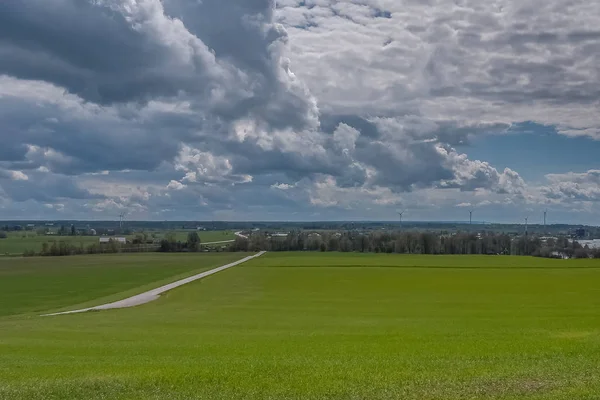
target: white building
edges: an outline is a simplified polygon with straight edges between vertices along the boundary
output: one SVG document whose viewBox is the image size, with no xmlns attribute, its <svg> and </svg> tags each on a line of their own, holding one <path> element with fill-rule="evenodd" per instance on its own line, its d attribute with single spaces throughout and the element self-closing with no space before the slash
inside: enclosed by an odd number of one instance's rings
<svg viewBox="0 0 600 400">
<path fill-rule="evenodd" d="M 275 237 L 280 237 L 284 238 L 288 236 L 288 233 L 274 233 L 270 236 Z"/>
<path fill-rule="evenodd" d="M 593 249 L 600 248 L 600 239 L 596 239 L 592 240 L 577 240 L 578 243 L 583 247 L 587 246 L 586 245 L 591 249 Z"/>
<path fill-rule="evenodd" d="M 126 244 L 127 243 L 127 239 L 124 237 L 100 237 L 99 239 L 99 243 L 108 243 L 112 241 L 122 244 Z"/>
</svg>

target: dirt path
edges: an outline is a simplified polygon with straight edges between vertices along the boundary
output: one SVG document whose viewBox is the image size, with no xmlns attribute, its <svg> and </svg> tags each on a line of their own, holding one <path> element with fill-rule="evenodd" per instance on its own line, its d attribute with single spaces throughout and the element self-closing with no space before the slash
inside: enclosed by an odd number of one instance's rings
<svg viewBox="0 0 600 400">
<path fill-rule="evenodd" d="M 222 266 L 163 286 L 135 296 L 115 302 L 93 307 L 77 310 L 42 315 L 45 316 L 50 316 L 80 313 L 90 311 L 94 311 L 132 307 L 144 304 L 152 301 L 158 299 L 161 294 L 178 287 L 224 270 L 243 263 L 255 258 L 262 256 L 265 252 L 263 251 L 254 255 L 246 257 L 240 260 Z"/>
</svg>

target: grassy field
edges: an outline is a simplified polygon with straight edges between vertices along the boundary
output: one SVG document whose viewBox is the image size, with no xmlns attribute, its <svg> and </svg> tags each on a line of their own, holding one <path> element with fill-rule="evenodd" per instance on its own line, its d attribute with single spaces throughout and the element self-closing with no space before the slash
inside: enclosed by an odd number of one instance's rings
<svg viewBox="0 0 600 400">
<path fill-rule="evenodd" d="M 65 241 L 74 245 L 78 245 L 82 244 L 85 247 L 94 243 L 98 243 L 99 239 L 97 236 L 56 236 L 38 235 L 34 232 L 11 232 L 7 239 L 0 239 L 0 255 L 11 254 L 21 254 L 27 251 L 41 251 L 43 242 L 60 241 Z M 235 238 L 234 232 L 228 231 L 199 231 L 198 233 L 202 242 L 210 242 L 230 240 Z M 186 241 L 190 231 L 174 231 L 177 240 Z M 148 232 L 148 234 L 155 234 L 159 239 L 165 236 L 166 232 Z M 134 238 L 136 235 L 129 235 L 128 238 Z"/>
<path fill-rule="evenodd" d="M 32 316 L 46 300 L 29 305 L 18 298 L 32 295 L 18 265 L 10 266 L 0 279 L 9 288 L 14 270 L 19 287 L 8 297 L 23 305 L 6 312 L 6 300 L 0 302 L 0 399 L 565 399 L 599 399 L 600 384 L 600 263 L 594 260 L 570 261 L 504 257 L 454 257 L 336 254 L 271 254 L 177 289 L 157 301 L 135 308 L 46 318 Z M 63 308 L 73 297 L 62 282 L 47 290 L 60 298 L 52 307 Z M 30 260 L 30 268 L 44 269 L 45 260 Z M 167 255 L 163 260 L 178 261 L 177 256 Z"/>
<path fill-rule="evenodd" d="M 198 233 L 202 242 L 215 242 L 222 241 L 231 240 L 235 239 L 235 234 L 231 231 L 198 231 Z M 178 240 L 182 241 L 186 241 L 189 233 L 194 231 L 176 231 L 176 235 Z"/>
<path fill-rule="evenodd" d="M 190 254 L 176 254 L 172 255 L 152 253 L 148 254 L 105 255 L 37 258 L 0 259 L 0 316 L 24 313 L 39 313 L 45 311 L 85 304 L 90 301 L 97 304 L 126 297 L 174 280 L 180 276 L 184 277 L 234 261 L 244 256 L 237 254 L 214 253 L 198 255 Z"/>
<path fill-rule="evenodd" d="M 24 232 L 20 233 L 10 233 L 7 239 L 0 239 L 0 255 L 8 253 L 9 254 L 21 254 L 27 251 L 40 251 L 44 242 L 50 242 L 54 240 L 58 241 L 62 240 L 75 245 L 83 244 L 85 246 L 99 241 L 98 237 L 88 236 L 52 236 L 38 235 L 33 232 Z"/>
</svg>

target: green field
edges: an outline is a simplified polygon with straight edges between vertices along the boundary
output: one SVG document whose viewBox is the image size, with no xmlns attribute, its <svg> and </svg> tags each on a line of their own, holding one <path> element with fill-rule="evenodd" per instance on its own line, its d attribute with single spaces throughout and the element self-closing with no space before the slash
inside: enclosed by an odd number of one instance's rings
<svg viewBox="0 0 600 400">
<path fill-rule="evenodd" d="M 130 278 L 128 288 L 113 286 L 122 279 L 109 279 L 118 268 L 99 279 L 84 280 L 78 266 L 86 263 L 87 257 L 70 257 L 60 260 L 30 259 L 25 266 L 9 260 L 0 261 L 0 293 L 9 288 L 0 306 L 0 399 L 575 399 L 599 399 L 600 387 L 600 263 L 596 260 L 567 261 L 509 257 L 409 256 L 387 255 L 281 253 L 263 257 L 174 290 L 158 300 L 136 308 L 52 317 L 36 317 L 40 309 L 63 309 L 70 303 L 99 304 L 111 292 L 134 291 L 135 280 L 140 278 L 140 292 L 149 286 L 145 273 Z M 204 254 L 144 259 L 144 264 L 156 266 L 194 265 L 201 269 L 218 260 Z M 73 281 L 89 287 L 78 295 L 68 291 L 70 276 L 79 276 Z M 111 256 L 116 266 L 123 257 L 131 257 L 123 269 L 134 268 L 136 256 Z M 55 271 L 45 280 L 36 275 L 46 267 Z M 89 270 L 98 271 L 100 256 Z M 52 286 L 41 290 L 43 280 Z"/>
<path fill-rule="evenodd" d="M 20 233 L 10 233 L 7 239 L 0 239 L 0 255 L 7 254 L 21 254 L 27 251 L 41 251 L 44 242 L 63 241 L 76 245 L 83 244 L 83 246 L 87 246 L 93 243 L 98 243 L 98 237 L 88 236 L 53 236 L 37 235 L 31 232 L 24 232 Z"/>
<path fill-rule="evenodd" d="M 85 247 L 94 243 L 98 243 L 99 239 L 97 236 L 58 236 L 38 235 L 34 232 L 15 232 L 9 234 L 8 238 L 4 239 L 0 239 L 0 255 L 7 255 L 22 254 L 28 251 L 33 251 L 37 252 L 41 251 L 44 242 L 61 241 L 65 241 L 77 246 L 81 244 Z M 235 238 L 234 232 L 228 231 L 199 231 L 198 233 L 202 242 L 210 242 L 230 240 Z M 178 241 L 186 241 L 188 234 L 193 231 L 186 231 L 180 230 L 174 232 Z M 159 239 L 164 237 L 167 232 L 147 232 L 150 237 L 153 233 Z M 136 235 L 129 235 L 128 238 L 134 238 Z"/>
<path fill-rule="evenodd" d="M 217 242 L 222 241 L 231 240 L 235 239 L 235 234 L 231 231 L 197 231 L 199 235 L 202 242 Z M 194 231 L 186 230 L 176 231 L 177 240 L 186 241 L 189 233 Z"/>
<path fill-rule="evenodd" d="M 64 257 L 0 259 L 0 316 L 23 313 L 35 313 L 86 304 L 91 301 L 98 304 L 127 297 L 170 282 L 179 277 L 186 277 L 237 260 L 245 255 L 228 253 L 212 253 L 199 255 L 189 254 L 177 254 L 171 255 L 155 253 L 150 254 L 102 255 Z"/>
</svg>

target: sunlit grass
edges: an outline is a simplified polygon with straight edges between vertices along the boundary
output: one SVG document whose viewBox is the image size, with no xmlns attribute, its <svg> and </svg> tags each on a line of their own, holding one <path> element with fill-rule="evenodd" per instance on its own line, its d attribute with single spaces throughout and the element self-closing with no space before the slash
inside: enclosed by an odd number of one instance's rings
<svg viewBox="0 0 600 400">
<path fill-rule="evenodd" d="M 274 253 L 172 291 L 155 302 L 135 308 L 47 318 L 14 316 L 0 318 L 0 398 L 5 399 L 563 399 L 596 399 L 600 389 L 600 264 L 596 261 L 575 262 L 491 257 L 430 257 Z"/>
</svg>

